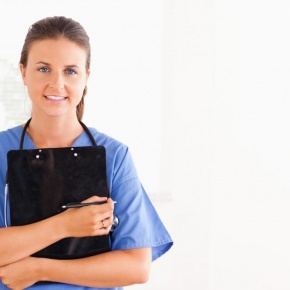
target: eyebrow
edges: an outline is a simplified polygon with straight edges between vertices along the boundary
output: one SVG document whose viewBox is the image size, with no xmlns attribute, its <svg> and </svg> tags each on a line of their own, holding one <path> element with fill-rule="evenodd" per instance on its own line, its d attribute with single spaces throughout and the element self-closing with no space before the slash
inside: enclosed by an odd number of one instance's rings
<svg viewBox="0 0 290 290">
<path fill-rule="evenodd" d="M 37 65 L 42 64 L 48 66 L 50 66 L 50 64 L 46 62 L 42 61 L 35 63 Z M 65 65 L 66 68 L 78 68 L 78 66 L 73 64 L 71 65 Z"/>
</svg>

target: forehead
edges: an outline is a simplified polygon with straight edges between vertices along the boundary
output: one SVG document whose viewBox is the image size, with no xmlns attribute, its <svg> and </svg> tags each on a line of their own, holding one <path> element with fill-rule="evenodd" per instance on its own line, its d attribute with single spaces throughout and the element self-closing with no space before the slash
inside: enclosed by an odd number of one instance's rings
<svg viewBox="0 0 290 290">
<path fill-rule="evenodd" d="M 62 63 L 66 65 L 69 64 L 78 64 L 82 63 L 85 64 L 87 56 L 86 54 L 86 50 L 82 47 L 74 42 L 65 38 L 60 38 L 56 39 L 50 39 L 38 40 L 33 42 L 29 49 L 28 56 L 28 62 L 32 61 L 33 62 L 47 62 L 52 64 L 56 63 Z"/>
</svg>

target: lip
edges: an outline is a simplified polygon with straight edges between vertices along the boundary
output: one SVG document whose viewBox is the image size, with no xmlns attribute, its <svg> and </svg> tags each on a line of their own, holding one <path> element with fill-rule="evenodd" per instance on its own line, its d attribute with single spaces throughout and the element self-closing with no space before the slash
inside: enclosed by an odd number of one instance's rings
<svg viewBox="0 0 290 290">
<path fill-rule="evenodd" d="M 50 95 L 46 95 L 44 96 L 47 101 L 55 103 L 59 103 L 63 102 L 68 98 L 64 96 Z"/>
</svg>

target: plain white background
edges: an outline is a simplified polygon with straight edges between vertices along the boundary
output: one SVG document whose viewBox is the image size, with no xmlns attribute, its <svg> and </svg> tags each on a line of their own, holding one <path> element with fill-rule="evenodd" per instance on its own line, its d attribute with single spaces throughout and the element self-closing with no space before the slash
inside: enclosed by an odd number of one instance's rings
<svg viewBox="0 0 290 290">
<path fill-rule="evenodd" d="M 19 40 L 33 21 L 52 14 L 64 14 L 77 18 L 86 28 L 90 35 L 96 35 L 93 45 L 95 77 L 89 88 L 87 122 L 127 143 L 131 149 L 142 180 L 175 242 L 173 248 L 163 257 L 153 263 L 151 280 L 145 285 L 128 287 L 128 289 L 171 289 L 225 290 L 290 289 L 289 212 L 290 139 L 289 135 L 290 113 L 289 88 L 290 64 L 289 49 L 290 5 L 288 1 L 229 0 L 107 1 L 26 1 L 1 2 L 1 59 L 13 55 L 17 61 L 22 42 Z"/>
</svg>

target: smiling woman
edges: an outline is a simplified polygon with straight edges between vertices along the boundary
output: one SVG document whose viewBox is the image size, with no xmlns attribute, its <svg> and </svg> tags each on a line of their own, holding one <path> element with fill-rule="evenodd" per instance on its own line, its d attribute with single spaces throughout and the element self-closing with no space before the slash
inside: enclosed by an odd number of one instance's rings
<svg viewBox="0 0 290 290">
<path fill-rule="evenodd" d="M 169 250 L 173 244 L 172 240 L 139 179 L 131 155 L 127 146 L 105 134 L 99 132 L 93 127 L 88 128 L 81 122 L 87 83 L 90 73 L 90 51 L 89 38 L 81 25 L 72 19 L 63 17 L 48 17 L 33 24 L 29 30 L 21 53 L 20 68 L 22 77 L 32 103 L 31 117 L 24 127 L 20 125 L 0 133 L 0 271 L 0 289 L 23 289 L 31 286 L 32 289 L 120 289 L 124 286 L 148 282 L 151 263 Z M 24 140 L 23 149 L 32 149 L 91 146 L 92 142 L 104 147 L 106 154 L 106 175 L 110 193 L 108 198 L 92 195 L 83 201 L 90 203 L 102 202 L 103 204 L 69 209 L 40 221 L 18 227 L 10 224 L 9 218 L 6 226 L 6 212 L 7 188 L 4 182 L 7 170 L 7 152 L 18 149 L 20 140 Z M 110 234 L 111 244 L 110 251 L 89 257 L 70 260 L 62 260 L 33 257 L 33 254 L 65 238 L 72 237 L 95 237 Z M 115 230 L 111 231 L 115 215 L 121 221 Z M 62 191 L 70 191 L 67 187 Z M 44 198 L 52 198 L 50 194 Z"/>
<path fill-rule="evenodd" d="M 49 116 L 58 116 L 64 118 L 75 118 L 76 113 L 75 109 L 82 99 L 86 87 L 89 74 L 89 69 L 87 66 L 87 58 L 86 51 L 76 43 L 71 41 L 61 36 L 56 39 L 51 39 L 39 40 L 32 43 L 27 56 L 27 61 L 20 64 L 21 73 L 24 83 L 27 87 L 28 93 L 32 102 L 32 115 L 33 119 L 38 118 L 42 121 L 46 121 Z"/>
</svg>

